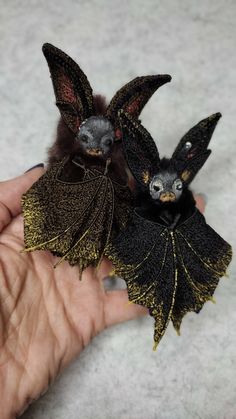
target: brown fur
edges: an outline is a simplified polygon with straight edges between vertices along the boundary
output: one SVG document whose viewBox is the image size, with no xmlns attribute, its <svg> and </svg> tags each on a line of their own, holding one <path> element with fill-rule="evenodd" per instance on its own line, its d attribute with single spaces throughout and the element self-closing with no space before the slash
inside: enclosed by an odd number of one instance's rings
<svg viewBox="0 0 236 419">
<path fill-rule="evenodd" d="M 101 115 L 105 115 L 107 108 L 108 104 L 107 104 L 105 96 L 99 95 L 94 95 L 94 103 L 95 111 L 97 116 Z"/>
</svg>

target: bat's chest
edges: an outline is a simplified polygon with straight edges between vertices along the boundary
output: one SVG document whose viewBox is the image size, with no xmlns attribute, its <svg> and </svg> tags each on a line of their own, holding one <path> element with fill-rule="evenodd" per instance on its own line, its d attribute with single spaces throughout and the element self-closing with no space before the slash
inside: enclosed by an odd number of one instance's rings
<svg viewBox="0 0 236 419">
<path fill-rule="evenodd" d="M 181 210 L 177 207 L 163 208 L 159 208 L 152 206 L 153 207 L 144 208 L 137 210 L 140 215 L 148 220 L 163 226 L 166 227 L 170 231 L 175 231 L 175 229 L 193 214 L 195 207 L 188 207 Z"/>
</svg>

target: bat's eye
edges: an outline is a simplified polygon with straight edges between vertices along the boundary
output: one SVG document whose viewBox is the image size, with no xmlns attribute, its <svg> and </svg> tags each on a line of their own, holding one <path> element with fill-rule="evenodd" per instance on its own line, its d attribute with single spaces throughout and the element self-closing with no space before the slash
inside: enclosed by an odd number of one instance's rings
<svg viewBox="0 0 236 419">
<path fill-rule="evenodd" d="M 88 142 L 89 139 L 87 135 L 81 135 L 79 138 L 81 142 L 85 143 L 89 143 Z"/>
<path fill-rule="evenodd" d="M 154 199 L 156 199 L 160 192 L 163 191 L 163 185 L 162 181 L 158 178 L 154 178 L 151 182 L 149 188 L 150 186 L 150 192 Z"/>
<path fill-rule="evenodd" d="M 175 180 L 174 185 L 175 189 L 180 191 L 181 190 L 183 189 L 183 185 L 181 180 L 180 179 L 176 179 L 178 180 Z"/>
<path fill-rule="evenodd" d="M 109 147 L 113 144 L 113 140 L 110 138 L 108 138 L 104 140 L 103 143 L 105 146 Z"/>
<path fill-rule="evenodd" d="M 154 191 L 158 192 L 163 190 L 163 185 L 161 181 L 155 181 L 157 182 L 153 182 L 152 185 L 151 185 Z"/>
<path fill-rule="evenodd" d="M 113 138 L 109 137 L 110 138 L 106 138 L 102 139 L 102 145 L 106 147 L 111 147 L 113 143 Z"/>
</svg>

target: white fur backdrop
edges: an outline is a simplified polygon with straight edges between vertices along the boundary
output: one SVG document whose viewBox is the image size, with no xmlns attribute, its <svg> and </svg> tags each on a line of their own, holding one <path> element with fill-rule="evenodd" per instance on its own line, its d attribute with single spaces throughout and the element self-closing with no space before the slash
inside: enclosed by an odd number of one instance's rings
<svg viewBox="0 0 236 419">
<path fill-rule="evenodd" d="M 47 148 L 53 141 L 58 115 L 48 68 L 40 48 L 44 42 L 49 42 L 65 51 L 81 65 L 95 91 L 104 94 L 110 99 L 118 88 L 135 76 L 168 72 L 173 78 L 171 83 L 160 88 L 147 105 L 142 115 L 142 121 L 156 139 L 161 155 L 170 154 L 183 134 L 202 118 L 219 111 L 223 114 L 211 142 L 213 153 L 193 184 L 195 192 L 204 192 L 208 198 L 206 213 L 207 222 L 233 245 L 235 244 L 236 206 L 236 6 L 235 0 L 112 0 L 7 0 L 0 0 L 0 124 L 0 179 L 3 180 L 20 174 L 35 164 L 45 161 Z M 232 262 L 229 279 L 222 279 L 215 294 L 216 304 L 207 303 L 199 315 L 190 313 L 184 318 L 181 337 L 177 337 L 170 324 L 157 352 L 152 352 L 153 320 L 148 317 L 111 328 L 95 338 L 91 344 L 56 381 L 45 395 L 32 405 L 24 415 L 25 419 L 236 419 L 236 295 L 235 266 Z"/>
</svg>

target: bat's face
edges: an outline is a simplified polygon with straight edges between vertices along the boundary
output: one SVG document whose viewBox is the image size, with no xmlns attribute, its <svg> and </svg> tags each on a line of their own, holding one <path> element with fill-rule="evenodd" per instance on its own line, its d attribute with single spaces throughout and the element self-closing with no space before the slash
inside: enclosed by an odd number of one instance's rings
<svg viewBox="0 0 236 419">
<path fill-rule="evenodd" d="M 105 157 L 110 154 L 115 139 L 115 135 L 113 127 L 109 120 L 101 116 L 92 116 L 86 120 L 81 124 L 80 129 L 75 139 L 80 143 L 80 148 L 82 152 L 91 156 L 101 157 Z"/>
<path fill-rule="evenodd" d="M 162 171 L 153 177 L 149 185 L 150 194 L 153 200 L 157 201 L 157 200 L 163 203 L 168 202 L 177 202 L 180 197 L 182 193 L 183 187 L 183 183 L 175 172 L 171 172 L 166 170 L 167 171 Z"/>
</svg>

